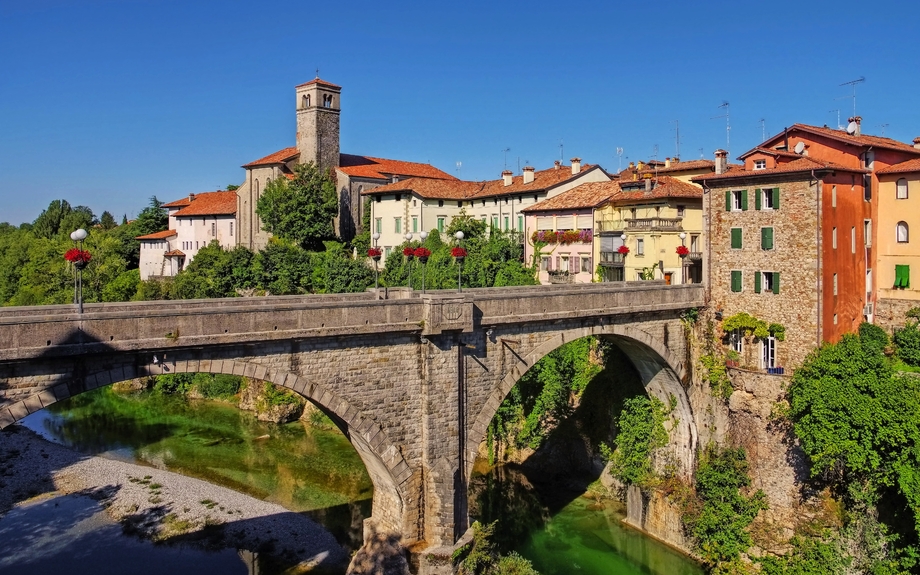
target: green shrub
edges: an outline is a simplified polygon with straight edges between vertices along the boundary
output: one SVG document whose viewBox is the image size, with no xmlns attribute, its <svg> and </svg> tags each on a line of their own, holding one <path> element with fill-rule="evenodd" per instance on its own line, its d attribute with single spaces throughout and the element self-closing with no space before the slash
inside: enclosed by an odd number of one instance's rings
<svg viewBox="0 0 920 575">
<path fill-rule="evenodd" d="M 167 395 L 171 395 L 175 394 L 184 395 L 188 393 L 192 388 L 195 374 L 185 373 L 160 375 L 156 377 L 156 382 L 153 388 L 153 392 Z"/>
<path fill-rule="evenodd" d="M 240 390 L 242 382 L 240 377 L 236 376 L 221 374 L 212 375 L 208 374 L 198 374 L 201 378 L 195 377 L 195 386 L 202 395 L 207 398 L 229 398 L 235 396 Z"/>
<path fill-rule="evenodd" d="M 920 366 L 920 322 L 912 321 L 908 321 L 904 328 L 895 330 L 893 338 L 897 351 L 898 357 L 907 364 L 913 366 Z"/>
<path fill-rule="evenodd" d="M 884 349 L 889 343 L 889 338 L 887 333 L 881 328 L 873 324 L 866 322 L 862 322 L 858 329 L 859 337 L 862 344 L 866 349 L 874 351 L 878 353 L 883 353 Z"/>
<path fill-rule="evenodd" d="M 793 547 L 791 552 L 785 555 L 777 557 L 765 557 L 760 559 L 762 575 L 835 575 L 844 573 L 851 560 L 845 557 L 835 544 L 824 539 L 795 537 L 791 542 Z"/>
<path fill-rule="evenodd" d="M 286 404 L 295 405 L 301 404 L 303 400 L 293 392 L 280 388 L 269 382 L 265 382 L 262 394 L 264 401 L 267 406 L 286 405 Z"/>
<path fill-rule="evenodd" d="M 652 462 L 652 455 L 655 450 L 666 445 L 668 440 L 668 434 L 664 426 L 667 415 L 666 406 L 657 398 L 645 396 L 637 396 L 626 400 L 618 421 L 618 432 L 615 442 L 616 448 L 612 453 L 606 451 L 611 462 L 611 474 L 622 482 L 628 484 L 633 484 L 645 487 L 650 485 L 655 478 Z"/>
</svg>

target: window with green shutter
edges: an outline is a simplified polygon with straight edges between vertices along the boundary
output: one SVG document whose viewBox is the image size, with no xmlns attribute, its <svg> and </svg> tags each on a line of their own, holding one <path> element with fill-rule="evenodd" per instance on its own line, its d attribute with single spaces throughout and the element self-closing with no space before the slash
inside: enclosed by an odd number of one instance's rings
<svg viewBox="0 0 920 575">
<path fill-rule="evenodd" d="M 894 288 L 909 288 L 909 265 L 895 265 L 895 277 Z"/>
<path fill-rule="evenodd" d="M 761 250 L 773 250 L 773 227 L 762 227 L 761 230 Z"/>
<path fill-rule="evenodd" d="M 759 189 L 755 189 L 755 210 L 761 210 L 762 208 L 761 198 L 762 194 L 762 190 L 758 188 Z"/>
<path fill-rule="evenodd" d="M 780 192 L 779 188 L 772 188 L 772 209 L 778 210 L 780 206 Z"/>
<path fill-rule="evenodd" d="M 773 275 L 773 283 L 772 290 L 775 295 L 780 293 L 780 272 L 775 272 L 771 275 Z"/>
<path fill-rule="evenodd" d="M 731 292 L 742 292 L 742 272 L 739 270 L 732 270 L 731 273 Z"/>
<path fill-rule="evenodd" d="M 742 249 L 742 228 L 731 228 L 731 249 Z"/>
<path fill-rule="evenodd" d="M 742 190 L 741 197 L 741 210 L 743 211 L 747 211 L 748 209 L 748 191 L 746 190 Z"/>
<path fill-rule="evenodd" d="M 726 191 L 725 194 L 725 209 L 728 213 L 728 211 L 732 211 L 732 192 L 730 191 Z"/>
<path fill-rule="evenodd" d="M 754 292 L 759 294 L 762 290 L 761 289 L 762 283 L 761 281 L 763 272 L 755 272 L 754 277 L 755 282 L 754 283 Z"/>
</svg>

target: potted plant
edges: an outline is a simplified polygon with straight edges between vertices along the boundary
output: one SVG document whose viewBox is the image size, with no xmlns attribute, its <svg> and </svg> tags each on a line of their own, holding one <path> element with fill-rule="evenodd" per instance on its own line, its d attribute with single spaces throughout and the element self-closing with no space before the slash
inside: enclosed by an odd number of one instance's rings
<svg viewBox="0 0 920 575">
<path fill-rule="evenodd" d="M 458 263 L 462 263 L 464 259 L 467 255 L 467 251 L 463 248 L 458 246 L 451 249 L 451 256 L 455 258 Z"/>
<path fill-rule="evenodd" d="M 367 250 L 367 255 L 377 263 L 381 258 L 382 252 L 381 248 L 373 247 Z"/>
<path fill-rule="evenodd" d="M 415 250 L 411 247 L 408 246 L 403 249 L 403 254 L 407 259 L 412 260 L 414 256 L 415 252 Z"/>
<path fill-rule="evenodd" d="M 80 270 L 84 269 L 91 259 L 91 255 L 89 251 L 76 248 L 72 248 L 65 253 L 65 259 L 73 264 L 76 269 Z"/>
<path fill-rule="evenodd" d="M 426 264 L 431 254 L 430 250 L 424 247 L 419 247 L 414 250 L 414 255 L 422 264 Z"/>
<path fill-rule="evenodd" d="M 618 249 L 617 252 L 625 256 L 626 255 L 630 252 L 629 248 L 625 245 L 621 245 Z"/>
<path fill-rule="evenodd" d="M 676 252 L 679 256 L 679 257 L 684 258 L 688 256 L 690 252 L 688 248 L 684 245 L 681 245 L 677 247 Z"/>
<path fill-rule="evenodd" d="M 739 352 L 733 349 L 729 349 L 726 353 L 726 367 L 733 367 L 737 368 L 740 364 L 741 356 Z"/>
</svg>

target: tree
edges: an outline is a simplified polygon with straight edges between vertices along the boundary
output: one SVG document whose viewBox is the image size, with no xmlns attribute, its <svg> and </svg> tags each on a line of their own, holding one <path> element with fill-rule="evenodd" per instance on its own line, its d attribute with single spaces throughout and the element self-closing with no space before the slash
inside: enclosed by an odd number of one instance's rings
<svg viewBox="0 0 920 575">
<path fill-rule="evenodd" d="M 240 187 L 239 185 L 231 184 L 229 185 L 227 185 L 226 190 L 229 191 L 235 191 L 239 189 Z"/>
<path fill-rule="evenodd" d="M 615 440 L 616 448 L 611 455 L 611 473 L 623 483 L 638 485 L 644 487 L 649 486 L 654 478 L 654 470 L 652 466 L 652 456 L 655 450 L 665 446 L 668 441 L 668 433 L 664 426 L 667 415 L 666 406 L 657 398 L 641 395 L 626 400 L 618 421 L 618 432 Z"/>
<path fill-rule="evenodd" d="M 101 216 L 99 222 L 101 227 L 105 230 L 110 230 L 117 227 L 117 223 L 111 213 L 107 211 L 104 211 Z"/>
<path fill-rule="evenodd" d="M 156 196 L 152 196 L 149 201 L 149 205 L 143 209 L 133 223 L 135 236 L 145 235 L 168 229 L 168 211 L 163 207 L 163 202 L 159 201 Z"/>
<path fill-rule="evenodd" d="M 263 229 L 279 237 L 295 243 L 306 249 L 320 250 L 323 240 L 334 239 L 333 219 L 337 213 L 337 204 L 335 184 L 332 173 L 323 173 L 313 162 L 296 166 L 294 178 L 290 182 L 283 176 L 270 181 L 258 201 L 256 211 L 263 223 Z"/>
</svg>

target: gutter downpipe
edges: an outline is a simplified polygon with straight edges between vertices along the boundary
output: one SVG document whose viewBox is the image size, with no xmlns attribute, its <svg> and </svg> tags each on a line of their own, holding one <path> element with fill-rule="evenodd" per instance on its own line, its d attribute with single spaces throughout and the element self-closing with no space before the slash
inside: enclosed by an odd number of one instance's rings
<svg viewBox="0 0 920 575">
<path fill-rule="evenodd" d="M 711 188 L 708 187 L 708 184 L 704 179 L 703 184 L 703 192 L 707 197 L 708 200 L 707 219 L 704 223 L 704 230 L 706 233 L 706 270 L 707 284 L 704 293 L 704 302 L 707 308 L 711 302 L 711 260 L 711 226 L 712 215 L 711 202 Z"/>
<path fill-rule="evenodd" d="M 817 320 L 816 347 L 820 347 L 822 343 L 823 323 L 823 293 L 821 290 L 823 269 L 821 256 L 822 250 L 821 240 L 822 220 L 822 190 L 821 182 L 818 178 L 813 168 L 811 174 L 816 186 L 816 211 L 817 215 L 816 250 L 817 259 L 816 290 L 818 295 L 817 302 Z"/>
</svg>

